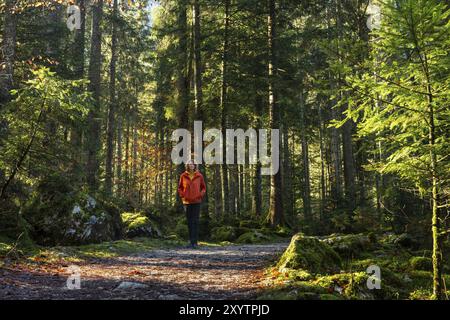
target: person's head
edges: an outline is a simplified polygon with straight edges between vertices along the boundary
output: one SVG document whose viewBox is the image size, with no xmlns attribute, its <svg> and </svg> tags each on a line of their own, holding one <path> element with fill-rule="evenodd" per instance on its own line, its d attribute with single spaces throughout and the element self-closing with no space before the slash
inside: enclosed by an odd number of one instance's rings
<svg viewBox="0 0 450 320">
<path fill-rule="evenodd" d="M 195 160 L 190 160 L 188 161 L 187 161 L 185 166 L 187 171 L 193 172 L 197 170 L 197 164 L 193 161 Z"/>
</svg>

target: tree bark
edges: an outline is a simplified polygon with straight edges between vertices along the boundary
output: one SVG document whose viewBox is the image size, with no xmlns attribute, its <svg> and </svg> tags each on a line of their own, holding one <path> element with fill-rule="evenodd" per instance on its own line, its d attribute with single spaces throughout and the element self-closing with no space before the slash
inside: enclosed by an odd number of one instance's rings
<svg viewBox="0 0 450 320">
<path fill-rule="evenodd" d="M 227 127 L 228 105 L 228 98 L 227 94 L 228 88 L 228 68 L 229 46 L 229 27 L 230 23 L 229 19 L 230 9 L 230 0 L 225 0 L 225 10 L 224 33 L 223 45 L 222 60 L 222 72 L 221 79 L 222 77 L 221 92 L 220 100 L 221 108 L 221 120 L 222 136 L 225 137 Z M 229 181 L 228 180 L 228 167 L 226 163 L 222 163 L 223 191 L 223 207 L 225 214 L 228 214 L 230 210 Z M 226 143 L 224 143 L 223 146 L 222 156 L 225 157 L 226 153 Z"/>
<path fill-rule="evenodd" d="M 306 114 L 305 106 L 305 102 L 304 98 L 303 89 L 300 89 L 300 105 L 301 127 L 301 137 L 302 153 L 303 175 L 303 208 L 305 221 L 310 228 L 312 225 L 312 220 L 311 197 L 310 176 L 309 157 L 309 146 L 307 137 L 306 132 L 306 127 L 305 112 Z"/>
<path fill-rule="evenodd" d="M 193 32 L 194 66 L 194 106 L 196 119 L 204 122 L 205 119 L 203 103 L 202 65 L 201 46 L 202 39 L 201 38 L 201 22 L 200 17 L 201 17 L 199 0 L 194 0 L 192 5 L 193 19 Z M 206 217 L 208 214 L 208 202 L 209 188 L 207 187 L 206 193 L 203 199 L 201 210 L 202 214 Z M 208 187 L 208 182 L 206 169 L 206 165 L 199 165 L 199 169 L 203 175 L 205 183 Z M 202 138 L 203 149 L 206 146 Z M 196 155 L 200 157 L 203 155 Z"/>
<path fill-rule="evenodd" d="M 269 66 L 269 109 L 270 125 L 271 129 L 280 129 L 280 117 L 281 113 L 277 104 L 277 67 L 277 50 L 276 15 L 276 0 L 268 0 L 269 11 L 268 20 L 268 37 L 269 59 L 268 68 Z M 284 223 L 282 184 L 282 170 L 280 167 L 280 170 L 271 176 L 271 182 L 270 203 L 268 220 L 271 226 L 275 227 Z"/>
<path fill-rule="evenodd" d="M 102 35 L 101 24 L 103 13 L 103 0 L 98 0 L 92 4 L 92 25 L 91 46 L 89 72 L 89 77 L 90 83 L 88 89 L 92 94 L 94 102 L 88 116 L 88 128 L 86 146 L 87 144 L 87 164 L 86 169 L 87 181 L 89 188 L 92 192 L 96 192 L 99 187 L 98 177 L 99 165 L 100 137 L 100 114 L 101 104 L 100 100 L 101 96 L 101 70 L 102 58 L 101 49 Z"/>
<path fill-rule="evenodd" d="M 180 0 L 178 5 L 177 20 L 177 39 L 178 43 L 177 50 L 177 79 L 176 83 L 177 93 L 177 122 L 180 128 L 188 128 L 189 92 L 190 89 L 188 71 L 188 45 L 187 8 L 186 0 Z M 182 212 L 182 203 L 177 191 L 175 204 L 177 212 Z M 184 164 L 177 165 L 177 179 L 185 170 Z"/>
<path fill-rule="evenodd" d="M 6 0 L 5 7 L 3 31 L 2 41 L 0 55 L 0 111 L 5 103 L 9 102 L 10 98 L 10 91 L 13 87 L 14 66 L 16 47 L 17 16 L 14 11 L 16 0 Z"/>
<path fill-rule="evenodd" d="M 262 184 L 261 167 L 261 163 L 258 156 L 257 162 L 254 166 L 254 172 L 253 195 L 253 204 L 252 206 L 256 217 L 260 217 L 262 213 Z M 256 95 L 255 102 L 256 127 L 256 129 L 258 132 L 262 125 L 262 120 L 261 120 L 263 108 L 262 103 L 262 98 L 258 93 L 256 89 L 255 91 Z M 257 153 L 259 153 L 259 142 L 257 145 Z"/>
<path fill-rule="evenodd" d="M 107 129 L 107 150 L 106 155 L 105 178 L 105 193 L 112 196 L 112 178 L 113 173 L 112 166 L 114 154 L 114 143 L 115 121 L 115 113 L 117 101 L 116 100 L 116 74 L 117 52 L 117 44 L 118 40 L 117 33 L 118 5 L 118 0 L 113 0 L 112 30 L 110 72 L 110 81 L 109 94 L 110 96 Z"/>
<path fill-rule="evenodd" d="M 343 125 L 342 130 L 343 153 L 345 194 L 347 208 L 350 214 L 352 214 L 356 207 L 356 183 L 355 179 L 356 175 L 355 170 L 354 157 L 352 141 L 352 129 L 354 125 L 353 121 L 347 119 L 347 122 Z"/>
</svg>

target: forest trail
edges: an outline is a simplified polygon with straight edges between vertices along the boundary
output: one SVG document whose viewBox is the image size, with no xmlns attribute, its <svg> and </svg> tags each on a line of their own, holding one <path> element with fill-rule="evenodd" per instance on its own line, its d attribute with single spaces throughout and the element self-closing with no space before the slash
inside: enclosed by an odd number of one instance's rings
<svg viewBox="0 0 450 320">
<path fill-rule="evenodd" d="M 81 289 L 69 290 L 66 283 L 69 276 L 69 264 L 62 262 L 39 264 L 16 264 L 0 269 L 0 298 L 5 299 L 155 299 L 166 300 L 189 299 L 205 299 L 209 300 L 220 299 L 255 299 L 258 290 L 264 286 L 264 269 L 280 254 L 286 249 L 288 243 L 272 244 L 215 246 L 204 246 L 196 250 L 180 248 L 170 249 L 160 249 L 109 258 L 93 258 L 76 264 L 80 269 Z M 122 290 L 119 286 L 126 286 Z"/>
</svg>

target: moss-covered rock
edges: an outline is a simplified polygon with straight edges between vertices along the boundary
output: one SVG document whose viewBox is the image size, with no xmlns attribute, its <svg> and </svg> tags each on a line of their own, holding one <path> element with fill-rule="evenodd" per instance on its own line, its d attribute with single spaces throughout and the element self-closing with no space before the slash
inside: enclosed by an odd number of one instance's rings
<svg viewBox="0 0 450 320">
<path fill-rule="evenodd" d="M 272 239 L 269 235 L 263 233 L 262 231 L 258 230 L 252 230 L 241 235 L 236 241 L 237 243 L 246 244 L 259 243 L 269 241 Z"/>
<path fill-rule="evenodd" d="M 354 272 L 350 273 L 342 273 L 331 275 L 323 276 L 316 279 L 313 283 L 326 289 L 330 292 L 341 295 L 347 299 L 363 299 L 368 300 L 375 299 L 375 290 L 368 290 L 367 284 L 368 274 L 364 272 Z"/>
<path fill-rule="evenodd" d="M 286 227 L 280 226 L 276 228 L 273 233 L 277 236 L 281 237 L 286 238 L 291 236 L 293 232 L 288 228 Z"/>
<path fill-rule="evenodd" d="M 307 271 L 302 269 L 284 268 L 283 268 L 278 271 L 285 277 L 291 279 L 295 281 L 304 281 L 312 279 L 313 277 L 310 272 Z"/>
<path fill-rule="evenodd" d="M 237 227 L 236 229 L 235 227 L 236 237 L 237 238 L 238 238 L 242 235 L 253 230 L 253 229 L 246 227 Z"/>
<path fill-rule="evenodd" d="M 102 198 L 97 198 L 85 192 L 76 189 L 71 186 L 71 181 L 59 176 L 50 176 L 40 182 L 24 207 L 23 216 L 30 225 L 30 235 L 38 244 L 49 245 L 69 245 L 95 243 L 120 239 L 122 235 L 123 227 L 118 207 Z"/>
<path fill-rule="evenodd" d="M 318 238 L 305 236 L 302 234 L 295 234 L 293 237 L 289 246 L 284 253 L 277 264 L 277 268 L 281 270 L 285 268 L 298 269 L 302 269 L 314 274 L 318 274 L 330 272 L 337 272 L 340 268 L 341 264 L 341 260 L 339 256 L 328 244 L 321 242 Z"/>
<path fill-rule="evenodd" d="M 265 290 L 262 294 L 258 296 L 257 300 L 320 300 L 322 295 L 329 293 L 327 290 L 321 287 L 310 282 L 302 281 L 292 283 L 292 284 L 288 286 L 276 286 L 267 290 Z"/>
<path fill-rule="evenodd" d="M 250 220 L 243 220 L 239 222 L 239 227 L 244 228 L 252 229 L 256 229 L 260 228 L 260 223 L 258 221 Z"/>
<path fill-rule="evenodd" d="M 348 258 L 352 258 L 359 257 L 362 252 L 368 251 L 374 248 L 374 239 L 365 234 L 354 234 L 344 235 L 334 234 L 324 238 L 323 241 L 329 245 L 342 257 Z"/>
<path fill-rule="evenodd" d="M 420 242 L 410 234 L 407 233 L 399 234 L 388 233 L 382 236 L 381 243 L 399 246 L 404 248 L 416 250 L 420 248 Z"/>
<path fill-rule="evenodd" d="M 120 214 L 124 225 L 125 232 L 125 236 L 128 238 L 141 237 L 161 237 L 162 233 L 161 232 L 155 223 L 150 220 L 147 216 L 140 212 L 127 212 Z"/>
<path fill-rule="evenodd" d="M 236 228 L 231 226 L 219 226 L 221 227 L 216 227 L 211 230 L 211 238 L 212 240 L 220 242 L 225 241 L 229 241 L 231 242 L 235 240 L 237 236 L 236 235 Z"/>
<path fill-rule="evenodd" d="M 427 257 L 422 257 L 416 256 L 411 258 L 410 257 L 409 263 L 412 269 L 414 270 L 418 270 L 431 271 L 432 269 L 432 259 Z"/>
</svg>

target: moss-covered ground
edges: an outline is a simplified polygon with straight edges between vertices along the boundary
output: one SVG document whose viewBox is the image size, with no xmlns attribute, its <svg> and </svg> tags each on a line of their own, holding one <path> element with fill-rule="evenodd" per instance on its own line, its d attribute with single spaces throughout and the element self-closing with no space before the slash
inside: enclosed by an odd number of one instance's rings
<svg viewBox="0 0 450 320">
<path fill-rule="evenodd" d="M 403 247 L 385 236 L 349 235 L 350 236 L 334 235 L 327 237 L 307 237 L 300 234 L 294 236 L 289 247 L 275 264 L 268 268 L 265 273 L 265 287 L 260 294 L 259 299 L 301 300 L 306 299 L 327 300 L 332 299 L 364 299 L 375 300 L 418 299 L 423 300 L 432 298 L 432 279 L 431 252 L 427 250 L 415 250 Z M 444 278 L 447 289 L 447 296 L 450 296 L 450 267 L 447 261 L 444 265 Z M 367 269 L 371 266 L 379 267 L 380 273 L 379 279 L 372 271 Z M 373 284 L 377 283 L 381 286 L 378 290 Z M 365 242 L 365 246 L 359 245 Z"/>
</svg>

